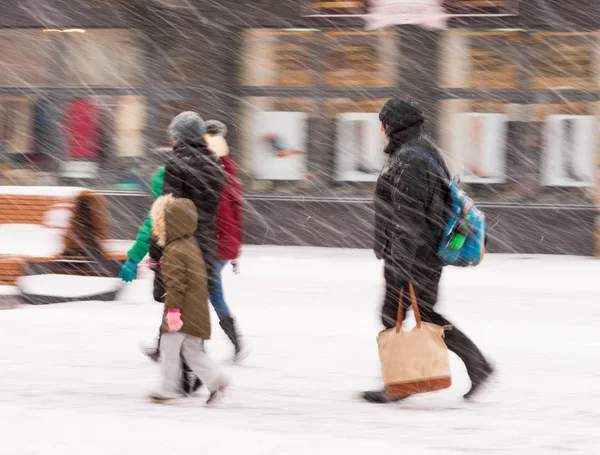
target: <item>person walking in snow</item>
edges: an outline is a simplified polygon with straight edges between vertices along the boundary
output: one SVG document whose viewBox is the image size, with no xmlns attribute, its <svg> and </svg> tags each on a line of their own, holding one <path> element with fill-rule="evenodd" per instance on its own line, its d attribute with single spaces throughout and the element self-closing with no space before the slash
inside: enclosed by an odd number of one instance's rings
<svg viewBox="0 0 600 455">
<path fill-rule="evenodd" d="M 168 157 L 165 165 L 158 168 L 151 180 L 151 189 L 153 198 L 166 193 L 192 200 L 198 209 L 198 225 L 194 235 L 203 253 L 207 276 L 207 286 L 212 288 L 215 263 L 214 259 L 216 242 L 215 222 L 223 183 L 223 171 L 219 158 L 208 150 L 204 141 L 205 123 L 196 112 L 186 111 L 175 117 L 169 126 L 169 134 L 173 144 L 173 151 Z M 153 297 L 156 301 L 163 302 L 165 291 L 163 283 L 160 261 L 162 253 L 162 249 L 151 235 L 152 223 L 149 215 L 140 228 L 134 246 L 128 251 L 128 258 L 121 270 L 120 277 L 128 283 L 137 277 L 138 264 L 149 251 L 150 258 L 150 269 L 154 271 Z M 192 391 L 200 385 L 191 374 L 184 361 L 182 378 L 184 391 Z M 143 350 L 153 361 L 158 361 L 160 356 L 160 344 L 161 336 L 159 335 L 157 346 Z"/>
<path fill-rule="evenodd" d="M 163 382 L 160 390 L 149 397 L 156 402 L 162 403 L 184 396 L 181 386 L 181 371 L 182 359 L 209 390 L 210 394 L 206 404 L 211 404 L 223 394 L 229 382 L 205 351 L 205 340 L 210 339 L 211 333 L 210 317 L 208 304 L 207 277 L 203 256 L 194 235 L 198 224 L 198 212 L 194 203 L 188 199 L 175 198 L 169 193 L 158 198 L 151 208 L 152 228 L 159 246 L 163 249 L 161 260 L 161 271 L 166 292 L 165 297 L 161 344 L 163 355 Z"/>
<path fill-rule="evenodd" d="M 236 322 L 225 300 L 222 281 L 222 272 L 225 266 L 231 261 L 234 273 L 239 274 L 239 265 L 238 261 L 243 237 L 242 204 L 243 191 L 241 182 L 237 175 L 237 167 L 235 161 L 229 154 L 229 148 L 226 140 L 227 128 L 222 122 L 215 120 L 208 120 L 206 124 L 206 133 L 204 137 L 208 147 L 213 153 L 220 157 L 225 173 L 225 183 L 221 196 L 216 225 L 216 235 L 217 241 L 214 286 L 210 296 L 210 301 L 218 316 L 221 327 L 233 344 L 235 351 L 235 360 L 239 360 L 243 354 L 242 347 L 242 341 L 238 331 Z"/>
<path fill-rule="evenodd" d="M 230 260 L 235 274 L 239 273 L 238 261 L 243 235 L 242 224 L 242 185 L 237 176 L 237 167 L 234 159 L 229 156 L 229 148 L 226 140 L 227 128 L 222 122 L 211 120 L 205 123 L 206 132 L 204 139 L 210 151 L 221 159 L 225 175 L 225 179 L 218 210 L 216 225 L 216 235 L 217 241 L 214 286 L 209 298 L 219 318 L 221 327 L 234 345 L 235 359 L 239 360 L 243 353 L 242 340 L 237 327 L 237 323 L 225 301 L 221 277 L 222 271 Z M 137 265 L 149 252 L 150 260 L 150 269 L 155 272 L 154 285 L 154 299 L 159 302 L 163 302 L 164 290 L 160 270 L 160 249 L 150 234 L 151 228 L 150 215 L 140 227 L 135 243 L 128 253 L 128 260 L 121 272 L 121 277 L 128 282 L 136 277 Z M 157 198 L 161 193 L 166 166 L 161 166 L 152 177 L 151 182 L 152 197 Z M 160 354 L 158 346 L 144 349 L 144 353 L 157 362 Z"/>
<path fill-rule="evenodd" d="M 374 250 L 377 258 L 384 261 L 385 295 L 380 317 L 386 330 L 395 326 L 401 289 L 407 292 L 410 282 L 414 287 L 422 320 L 441 326 L 452 325 L 451 329 L 446 333 L 445 339 L 448 349 L 456 354 L 464 363 L 471 381 L 471 388 L 464 396 L 465 400 L 471 398 L 494 371 L 475 344 L 461 331 L 444 317 L 435 311 L 442 272 L 442 263 L 437 253 L 448 217 L 449 190 L 447 182 L 450 174 L 440 151 L 425 134 L 423 127 L 425 119 L 421 111 L 414 103 L 391 99 L 381 109 L 379 116 L 388 143 L 384 151 L 389 157 L 377 181 L 374 198 L 375 206 L 375 241 Z M 386 403 L 399 401 L 405 397 L 388 397 L 384 390 L 363 392 L 363 398 L 371 402 Z M 407 314 L 412 299 L 405 294 L 403 315 Z M 443 176 L 431 160 L 435 160 L 444 171 Z"/>
<path fill-rule="evenodd" d="M 169 129 L 170 136 L 174 144 L 172 153 L 167 156 L 163 183 L 162 194 L 170 194 L 174 197 L 190 199 L 198 209 L 198 223 L 194 236 L 203 255 L 206 268 L 208 288 L 211 293 L 214 288 L 215 266 L 215 256 L 217 243 L 216 236 L 216 222 L 220 201 L 221 194 L 224 184 L 224 173 L 220 158 L 210 151 L 204 139 L 205 131 L 205 124 L 202 118 L 195 112 L 187 111 L 176 116 L 170 124 Z"/>
</svg>

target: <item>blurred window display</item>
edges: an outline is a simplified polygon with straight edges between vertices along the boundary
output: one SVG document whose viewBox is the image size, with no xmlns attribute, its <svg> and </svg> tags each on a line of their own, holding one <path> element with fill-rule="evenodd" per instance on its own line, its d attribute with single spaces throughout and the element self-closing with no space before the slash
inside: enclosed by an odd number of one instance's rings
<svg viewBox="0 0 600 455">
<path fill-rule="evenodd" d="M 505 179 L 506 155 L 505 157 L 508 115 L 500 113 L 489 113 L 468 112 L 464 113 L 457 113 L 452 124 L 453 132 L 452 157 L 460 163 L 460 171 L 461 181 L 468 183 L 503 183 Z"/>
<path fill-rule="evenodd" d="M 385 159 L 383 151 L 385 144 L 385 139 L 379 128 L 380 122 L 377 113 L 341 113 L 337 120 L 337 155 L 336 180 L 345 181 L 376 181 Z"/>
<path fill-rule="evenodd" d="M 595 176 L 595 162 L 597 126 L 596 116 L 587 115 L 550 115 L 546 118 L 544 136 L 543 173 L 543 184 L 547 186 L 594 186 Z"/>
<path fill-rule="evenodd" d="M 450 100 L 442 102 L 441 117 L 441 147 L 447 154 L 448 163 L 452 174 L 461 176 L 461 181 L 467 183 L 490 184 L 504 183 L 506 179 L 506 156 L 509 121 L 508 108 L 509 102 L 501 102 L 478 100 Z"/>
<path fill-rule="evenodd" d="M 398 77 L 397 71 L 398 53 L 399 48 L 397 35 L 392 31 L 324 31 L 325 53 L 325 85 L 329 87 L 387 87 L 394 86 Z"/>
<path fill-rule="evenodd" d="M 66 157 L 60 167 L 60 177 L 64 179 L 79 179 L 90 182 L 97 179 L 108 181 L 113 180 L 112 184 L 122 184 L 122 171 L 119 167 L 119 163 L 142 157 L 144 152 L 145 103 L 142 97 L 131 95 L 123 96 L 97 96 L 82 98 L 72 98 L 67 103 L 63 118 L 63 127 L 66 137 Z M 100 168 L 109 172 L 100 174 Z"/>
<path fill-rule="evenodd" d="M 41 184 L 48 181 L 48 174 L 43 170 L 49 167 L 58 171 L 57 178 L 70 180 L 79 179 L 77 183 L 86 186 L 103 186 L 115 184 L 129 171 L 122 166 L 125 161 L 134 161 L 144 155 L 145 102 L 142 97 L 130 95 L 122 96 L 98 96 L 71 98 L 66 102 L 63 114 L 56 118 L 48 101 L 40 96 L 26 96 L 4 95 L 0 97 L 0 154 L 6 182 L 24 181 L 28 184 Z M 57 136 L 61 132 L 64 138 L 63 145 Z M 52 164 L 58 159 L 58 167 Z"/>
<path fill-rule="evenodd" d="M 598 32 L 535 32 L 532 37 L 534 49 L 534 74 L 531 80 L 531 87 L 535 89 L 584 88 L 595 88 L 597 84 L 598 46 Z"/>
<path fill-rule="evenodd" d="M 44 171 L 55 151 L 52 140 L 53 128 L 53 121 L 49 113 L 49 106 L 46 100 L 38 96 L 8 95 L 0 95 L 0 179 L 4 185 L 17 184 L 28 185 L 40 182 L 51 183 L 51 179 L 48 173 Z"/>
<path fill-rule="evenodd" d="M 242 73 L 241 77 L 243 85 L 250 86 L 308 87 L 314 85 L 315 79 L 315 72 L 312 64 L 311 49 L 318 38 L 318 32 L 309 29 L 301 30 L 292 30 L 260 29 L 256 30 L 247 30 L 243 37 Z"/>
<path fill-rule="evenodd" d="M 450 88 L 468 88 L 479 89 L 483 88 L 498 89 L 516 88 L 518 84 L 518 67 L 516 59 L 519 43 L 523 39 L 519 31 L 478 31 L 452 30 L 445 33 L 445 38 L 441 43 L 441 85 Z"/>
<path fill-rule="evenodd" d="M 4 182 L 18 184 L 68 183 L 94 187 L 113 186 L 139 179 L 133 178 L 139 161 L 144 155 L 144 138 L 146 118 L 146 103 L 144 98 L 134 94 L 143 83 L 143 64 L 140 35 L 136 30 L 118 29 L 49 28 L 45 29 L 0 29 L 0 87 L 6 94 L 0 96 L 0 149 Z M 32 95 L 14 94 L 34 91 Z"/>
<path fill-rule="evenodd" d="M 312 106 L 311 98 L 289 98 L 257 97 L 246 99 L 243 107 L 241 138 L 241 166 L 247 178 L 251 183 L 250 189 L 268 189 L 274 185 L 279 187 L 284 186 L 298 187 L 297 182 L 305 180 L 307 176 L 308 121 Z"/>
<path fill-rule="evenodd" d="M 339 182 L 375 182 L 387 157 L 383 151 L 386 143 L 384 134 L 380 131 L 379 110 L 384 103 L 386 99 L 354 99 L 339 98 L 325 100 L 325 117 L 335 120 L 336 139 L 335 144 L 335 180 Z"/>
<path fill-rule="evenodd" d="M 34 117 L 34 105 L 36 101 L 35 97 L 21 96 L 2 96 L 0 99 L 0 147 L 3 155 L 10 154 L 22 154 L 26 155 L 33 152 L 33 143 L 34 123 L 36 119 Z"/>
<path fill-rule="evenodd" d="M 580 188 L 586 192 L 596 185 L 598 176 L 596 163 L 600 154 L 599 143 L 597 139 L 597 121 L 600 107 L 600 103 L 590 102 L 558 102 L 532 105 L 531 118 L 539 127 L 539 146 L 541 157 L 541 169 L 540 184 L 546 187 L 561 187 L 575 189 Z"/>
<path fill-rule="evenodd" d="M 398 76 L 394 62 L 398 62 L 398 38 L 394 31 L 320 30 L 308 29 L 292 30 L 256 29 L 246 31 L 243 38 L 242 72 L 241 77 L 242 85 L 249 86 L 276 87 L 302 87 L 325 86 L 335 88 L 364 87 L 390 87 L 395 85 Z"/>
</svg>

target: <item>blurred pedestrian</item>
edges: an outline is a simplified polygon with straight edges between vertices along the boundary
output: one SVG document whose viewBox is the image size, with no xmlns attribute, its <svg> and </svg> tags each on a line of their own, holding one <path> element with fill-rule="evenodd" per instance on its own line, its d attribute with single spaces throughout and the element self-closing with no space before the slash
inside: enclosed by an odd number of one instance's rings
<svg viewBox="0 0 600 455">
<path fill-rule="evenodd" d="M 211 404 L 222 395 L 228 385 L 228 381 L 205 351 L 205 340 L 210 339 L 211 333 L 210 315 L 208 305 L 207 278 L 203 256 L 193 235 L 197 229 L 198 219 L 198 212 L 194 203 L 187 199 L 178 199 L 169 194 L 156 199 L 151 211 L 153 232 L 163 250 L 161 258 L 161 270 L 166 291 L 163 317 L 161 347 L 163 354 L 163 383 L 161 390 L 149 396 L 156 402 L 164 403 L 185 395 L 181 389 L 181 369 L 182 359 L 200 379 L 210 392 L 207 404 Z"/>
<path fill-rule="evenodd" d="M 196 113 L 187 111 L 175 117 L 169 126 L 169 133 L 173 146 L 172 152 L 167 155 L 166 164 L 158 168 L 151 180 L 151 191 L 154 198 L 166 193 L 179 197 L 191 199 L 198 209 L 198 225 L 193 235 L 203 253 L 208 285 L 211 291 L 214 281 L 214 259 L 216 243 L 215 223 L 223 181 L 223 171 L 219 158 L 207 149 L 203 137 L 205 130 L 204 120 Z M 151 235 L 152 222 L 149 215 L 140 228 L 134 245 L 128 253 L 128 259 L 121 270 L 120 277 L 127 282 L 136 279 L 138 264 L 148 252 L 150 254 L 149 267 L 154 273 L 153 296 L 156 301 L 163 302 L 165 293 L 161 270 L 161 261 L 162 249 Z M 184 362 L 182 378 L 183 382 L 183 389 L 187 392 L 197 389 L 200 385 Z M 156 346 L 145 348 L 142 351 L 154 361 L 159 361 L 161 334 Z"/>
<path fill-rule="evenodd" d="M 166 160 L 162 194 L 171 194 L 175 197 L 190 199 L 195 205 L 198 211 L 198 222 L 194 236 L 203 254 L 205 262 L 209 291 L 214 289 L 216 241 L 216 221 L 219 208 L 221 194 L 224 184 L 224 173 L 220 158 L 208 149 L 204 137 L 206 131 L 203 119 L 196 112 L 186 111 L 176 116 L 169 126 L 169 133 L 173 143 L 173 151 L 168 155 Z"/>
<path fill-rule="evenodd" d="M 222 279 L 222 272 L 225 266 L 231 261 L 234 273 L 239 274 L 239 258 L 243 235 L 242 203 L 243 197 L 242 185 L 237 174 L 237 166 L 234 159 L 229 155 L 229 148 L 226 140 L 227 128 L 222 122 L 215 120 L 208 120 L 206 124 L 206 133 L 204 137 L 209 149 L 221 159 L 225 175 L 224 186 L 221 196 L 216 225 L 216 233 L 217 241 L 214 286 L 210 296 L 210 300 L 219 318 L 220 326 L 234 345 L 235 355 L 234 360 L 238 361 L 244 356 L 244 352 L 236 321 L 225 300 Z"/>
<path fill-rule="evenodd" d="M 448 182 L 450 174 L 440 151 L 425 134 L 423 129 L 424 115 L 414 103 L 393 99 L 387 102 L 380 111 L 379 118 L 388 143 L 384 151 L 389 157 L 378 179 L 375 192 L 375 243 L 374 250 L 377 258 L 384 261 L 385 296 L 381 314 L 383 326 L 387 329 L 395 327 L 401 290 L 408 291 L 409 283 L 413 283 L 422 320 L 441 326 L 453 325 L 446 333 L 445 340 L 449 350 L 453 351 L 464 363 L 471 381 L 471 388 L 464 396 L 465 400 L 471 398 L 494 371 L 475 344 L 460 330 L 435 310 L 442 271 L 442 263 L 437 254 L 448 217 Z M 399 401 L 405 397 L 388 397 L 384 390 L 363 392 L 363 398 L 372 402 L 385 403 Z M 411 300 L 409 296 L 404 296 L 403 316 L 407 314 Z"/>
</svg>

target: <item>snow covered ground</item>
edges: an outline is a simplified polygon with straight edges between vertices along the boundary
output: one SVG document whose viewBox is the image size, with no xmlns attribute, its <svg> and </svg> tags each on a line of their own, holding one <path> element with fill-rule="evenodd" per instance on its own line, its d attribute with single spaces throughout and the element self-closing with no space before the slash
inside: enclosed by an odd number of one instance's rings
<svg viewBox="0 0 600 455">
<path fill-rule="evenodd" d="M 369 251 L 261 247 L 245 248 L 241 276 L 225 275 L 227 297 L 253 350 L 242 367 L 228 363 L 231 347 L 215 321 L 210 351 L 233 379 L 234 387 L 218 409 L 204 408 L 205 395 L 169 407 L 148 403 L 145 394 L 157 384 L 157 368 L 138 352 L 139 342 L 153 342 L 162 307 L 151 302 L 149 276 L 126 287 L 119 303 L 95 302 L 0 310 L 0 454 L 103 454 L 355 454 L 386 453 L 423 454 L 510 453 L 531 455 L 561 453 L 596 454 L 600 443 L 600 375 L 598 357 L 600 350 L 600 261 L 586 258 L 490 256 L 477 269 L 448 269 L 442 287 L 441 309 L 476 341 L 497 366 L 498 373 L 492 386 L 474 403 L 464 403 L 460 397 L 469 387 L 463 365 L 452 355 L 454 384 L 451 389 L 390 406 L 373 405 L 356 400 L 356 392 L 380 385 L 375 337 L 379 329 L 377 315 L 382 290 L 381 269 Z"/>
</svg>

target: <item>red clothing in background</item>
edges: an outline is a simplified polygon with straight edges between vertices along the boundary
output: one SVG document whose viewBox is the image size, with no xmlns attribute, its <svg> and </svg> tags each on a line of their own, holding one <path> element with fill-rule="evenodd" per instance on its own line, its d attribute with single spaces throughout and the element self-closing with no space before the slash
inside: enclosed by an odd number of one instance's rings
<svg viewBox="0 0 600 455">
<path fill-rule="evenodd" d="M 65 124 L 68 137 L 68 151 L 67 156 L 74 158 L 97 158 L 99 153 L 98 147 L 99 137 L 99 115 L 96 106 L 92 101 L 85 99 L 76 99 L 69 102 L 65 117 Z"/>
<path fill-rule="evenodd" d="M 242 206 L 243 194 L 243 190 L 241 182 L 237 176 L 237 167 L 235 161 L 230 156 L 220 157 L 225 171 L 225 184 L 222 193 L 218 211 L 216 227 L 217 243 L 216 260 L 232 260 L 239 257 L 243 236 Z"/>
</svg>

